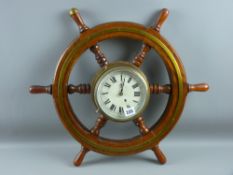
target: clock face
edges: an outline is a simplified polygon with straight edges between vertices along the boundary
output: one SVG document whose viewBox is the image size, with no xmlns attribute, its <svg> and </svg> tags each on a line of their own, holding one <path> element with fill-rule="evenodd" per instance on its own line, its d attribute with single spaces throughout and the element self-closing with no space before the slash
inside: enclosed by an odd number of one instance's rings
<svg viewBox="0 0 233 175">
<path fill-rule="evenodd" d="M 133 119 L 139 115 L 143 110 L 147 104 L 149 97 L 149 90 L 147 81 L 143 73 L 137 68 L 133 66 L 127 64 L 123 64 L 123 65 L 119 63 L 119 65 L 113 67 L 104 72 L 98 79 L 94 90 L 94 94 L 95 102 L 97 106 L 101 111 L 105 115 L 110 118 L 117 121 L 127 121 Z"/>
</svg>

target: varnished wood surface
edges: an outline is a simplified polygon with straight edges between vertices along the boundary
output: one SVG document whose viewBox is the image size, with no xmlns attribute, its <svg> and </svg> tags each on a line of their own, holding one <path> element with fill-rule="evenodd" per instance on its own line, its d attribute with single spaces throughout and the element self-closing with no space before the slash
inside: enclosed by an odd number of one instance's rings
<svg viewBox="0 0 233 175">
<path fill-rule="evenodd" d="M 96 44 L 96 45 L 90 47 L 91 52 L 95 54 L 96 60 L 98 64 L 102 67 L 106 66 L 108 65 L 108 61 L 106 57 L 102 51 L 101 50 L 99 46 L 99 45 Z"/>
<path fill-rule="evenodd" d="M 94 127 L 91 129 L 91 133 L 95 135 L 96 136 L 98 136 L 100 132 L 100 129 L 106 124 L 107 120 L 107 118 L 105 116 L 101 115 L 100 115 L 97 120 Z"/>
<path fill-rule="evenodd" d="M 133 64 L 138 67 L 140 67 L 142 64 L 147 54 L 151 49 L 151 47 L 149 45 L 145 44 L 143 44 L 140 51 L 135 57 L 133 61 Z"/>
<path fill-rule="evenodd" d="M 166 20 L 169 15 L 169 10 L 165 8 L 163 9 L 162 9 L 158 18 L 156 22 L 155 23 L 155 27 L 153 27 L 156 31 L 160 32 L 160 30 L 162 26 Z"/>
<path fill-rule="evenodd" d="M 188 87 L 188 91 L 190 92 L 195 91 L 204 92 L 209 90 L 209 85 L 205 83 L 201 83 L 197 84 L 189 84 Z"/>
<path fill-rule="evenodd" d="M 157 144 L 156 146 L 151 149 L 154 153 L 158 160 L 160 164 L 165 164 L 167 161 L 166 157 Z"/>
<path fill-rule="evenodd" d="M 30 85 L 29 92 L 32 94 L 44 94 L 42 93 L 48 94 L 52 94 L 52 85 L 44 86 L 36 85 L 32 85 L 31 87 Z"/>
<path fill-rule="evenodd" d="M 167 84 L 165 85 L 151 84 L 150 87 L 150 92 L 153 93 L 158 94 L 163 93 L 170 94 L 171 92 L 171 85 Z"/>
<path fill-rule="evenodd" d="M 134 121 L 134 122 L 136 125 L 136 127 L 137 125 L 139 129 L 141 134 L 146 135 L 149 131 L 150 130 L 146 127 L 143 117 L 139 116 L 141 117 L 136 118 Z"/>
<path fill-rule="evenodd" d="M 70 10 L 70 15 L 73 19 L 79 28 L 80 29 L 80 33 L 82 33 L 88 30 L 89 28 L 84 22 L 84 21 L 81 16 L 78 10 L 79 9 L 73 8 Z"/>
<path fill-rule="evenodd" d="M 86 94 L 90 94 L 91 90 L 91 88 L 90 84 L 80 84 L 76 86 L 71 84 L 69 85 L 68 86 L 68 93 L 72 94 L 75 93 Z"/>
<path fill-rule="evenodd" d="M 89 149 L 82 146 L 80 151 L 78 155 L 77 154 L 73 161 L 74 165 L 76 166 L 80 166 L 82 163 L 86 155 L 90 150 Z"/>
</svg>

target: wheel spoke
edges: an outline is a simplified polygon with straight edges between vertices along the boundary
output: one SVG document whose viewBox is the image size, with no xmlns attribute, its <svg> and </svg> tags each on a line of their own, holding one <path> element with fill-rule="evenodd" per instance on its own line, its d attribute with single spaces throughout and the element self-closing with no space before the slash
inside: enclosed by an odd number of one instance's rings
<svg viewBox="0 0 233 175">
<path fill-rule="evenodd" d="M 133 61 L 133 64 L 138 67 L 140 67 L 143 62 L 145 58 L 147 53 L 151 50 L 151 47 L 149 45 L 145 44 L 143 44 L 140 51 L 135 57 Z"/>
<path fill-rule="evenodd" d="M 75 85 L 70 84 L 69 86 L 68 84 L 68 93 L 71 94 L 75 93 L 86 94 L 90 94 L 91 92 L 91 88 L 90 84 L 80 84 L 75 86 Z"/>
<path fill-rule="evenodd" d="M 96 136 L 98 136 L 100 132 L 101 128 L 103 128 L 105 125 L 107 121 L 107 119 L 104 115 L 100 115 L 96 121 L 95 126 L 91 129 L 91 133 L 95 135 Z"/>
<path fill-rule="evenodd" d="M 165 164 L 167 161 L 166 157 L 162 151 L 159 147 L 159 145 L 154 146 L 151 150 L 154 152 L 154 153 L 158 160 L 160 164 Z"/>
<path fill-rule="evenodd" d="M 163 93 L 170 94 L 171 92 L 171 85 L 170 84 L 162 85 L 154 84 L 152 84 L 148 87 L 150 87 L 150 92 L 153 94 L 158 94 Z"/>
<path fill-rule="evenodd" d="M 160 32 L 160 30 L 162 26 L 168 17 L 169 13 L 169 10 L 165 8 L 163 9 L 162 9 L 159 16 L 156 21 L 154 26 L 151 27 L 155 30 L 155 31 Z"/>
<path fill-rule="evenodd" d="M 148 133 L 149 131 L 149 130 L 146 126 L 144 122 L 143 116 L 142 118 L 141 116 L 137 118 L 134 120 L 134 122 L 139 129 L 141 134 L 144 135 Z"/>
<path fill-rule="evenodd" d="M 78 26 L 81 34 L 84 32 L 88 31 L 89 29 L 89 28 L 84 22 L 78 10 L 74 8 L 73 7 L 70 11 L 70 15 L 75 22 Z M 106 57 L 97 44 L 93 45 L 90 49 L 92 53 L 94 53 L 97 63 L 101 66 L 99 67 L 103 67 L 107 65 L 108 65 L 108 61 Z"/>
<path fill-rule="evenodd" d="M 146 127 L 143 117 L 139 116 L 141 117 L 136 118 L 134 121 L 134 122 L 139 129 L 141 134 L 144 135 L 146 135 L 149 131 L 150 130 Z M 156 145 L 151 148 L 151 149 L 154 153 L 160 163 L 162 164 L 166 163 L 166 158 L 162 151 L 161 150 L 158 145 Z"/>
<path fill-rule="evenodd" d="M 99 67 L 103 67 L 107 65 L 108 65 L 108 61 L 106 57 L 102 51 L 101 50 L 99 46 L 99 44 L 98 46 L 97 44 L 93 46 L 89 49 L 93 52 L 91 53 L 94 53 L 97 63 L 101 66 Z"/>
<path fill-rule="evenodd" d="M 50 94 L 51 96 L 52 92 L 52 85 L 44 86 L 36 85 L 32 85 L 31 87 L 30 85 L 29 92 L 32 94 Z"/>
<path fill-rule="evenodd" d="M 142 64 L 147 54 L 151 49 L 152 48 L 148 45 L 144 43 L 141 48 L 140 52 L 136 55 L 133 61 L 133 64 L 138 67 L 140 67 Z M 168 16 L 169 12 L 167 9 L 162 9 L 159 16 L 156 21 L 154 26 L 151 26 L 152 29 L 158 32 L 160 32 L 160 30 L 163 24 L 166 20 Z"/>
<path fill-rule="evenodd" d="M 195 91 L 202 92 L 208 91 L 209 87 L 209 85 L 205 83 L 201 83 L 197 84 L 188 84 L 188 91 L 191 92 Z"/>
<path fill-rule="evenodd" d="M 100 115 L 96 121 L 95 125 L 94 126 L 91 130 L 91 133 L 97 137 L 97 135 L 98 137 L 101 129 L 102 128 L 103 128 L 107 121 L 107 119 L 104 115 Z M 78 155 L 75 158 L 73 162 L 74 162 L 74 165 L 79 166 L 80 166 L 84 159 L 84 158 L 86 155 L 90 150 L 87 148 L 83 146 L 82 146 L 80 151 Z"/>
<path fill-rule="evenodd" d="M 87 148 L 83 146 L 82 146 L 80 151 L 79 154 L 77 154 L 73 162 L 75 166 L 80 166 L 82 163 L 86 155 L 90 150 Z"/>
</svg>

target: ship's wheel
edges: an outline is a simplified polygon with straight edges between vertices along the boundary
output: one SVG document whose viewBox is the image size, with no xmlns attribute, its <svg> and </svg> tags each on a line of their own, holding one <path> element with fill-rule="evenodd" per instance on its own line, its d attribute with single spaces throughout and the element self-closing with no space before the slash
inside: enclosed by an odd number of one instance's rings
<svg viewBox="0 0 233 175">
<path fill-rule="evenodd" d="M 74 160 L 74 164 L 78 166 L 81 164 L 87 152 L 91 151 L 114 156 L 135 154 L 149 149 L 153 151 L 159 162 L 164 165 L 166 158 L 158 146 L 160 142 L 173 128 L 179 119 L 184 106 L 187 94 L 192 91 L 207 91 L 209 87 L 206 83 L 196 84 L 187 84 L 185 71 L 180 59 L 172 47 L 160 34 L 160 28 L 168 16 L 169 13 L 167 9 L 162 9 L 160 14 L 154 25 L 148 28 L 142 25 L 130 22 L 112 22 L 99 25 L 91 29 L 85 25 L 77 9 L 74 8 L 70 10 L 70 15 L 79 27 L 81 35 L 73 41 L 69 47 L 65 50 L 58 63 L 53 82 L 50 86 L 30 86 L 30 92 L 34 94 L 43 93 L 52 94 L 55 105 L 60 118 L 65 127 L 70 133 L 82 146 L 81 150 Z M 99 47 L 98 43 L 111 38 L 127 38 L 143 42 L 142 48 L 137 55 L 131 62 L 121 61 L 110 63 Z M 79 60 L 80 56 L 88 49 L 92 51 L 100 68 L 90 84 L 83 84 L 73 85 L 68 83 L 69 78 L 72 70 Z M 68 96 L 74 93 L 92 95 L 93 102 L 99 114 L 95 126 L 89 129 L 81 122 L 73 110 L 70 103 Z M 140 68 L 147 54 L 152 49 L 157 52 L 164 64 L 168 73 L 170 84 L 160 85 L 153 82 L 148 82 L 147 78 Z M 106 124 L 109 119 L 118 122 L 134 122 L 139 129 L 141 134 L 135 137 L 121 140 L 105 138 L 100 136 L 100 130 Z M 160 119 L 149 128 L 145 125 L 144 120 L 143 113 L 147 106 L 151 95 L 161 94 L 166 93 L 169 97 L 166 107 Z"/>
</svg>

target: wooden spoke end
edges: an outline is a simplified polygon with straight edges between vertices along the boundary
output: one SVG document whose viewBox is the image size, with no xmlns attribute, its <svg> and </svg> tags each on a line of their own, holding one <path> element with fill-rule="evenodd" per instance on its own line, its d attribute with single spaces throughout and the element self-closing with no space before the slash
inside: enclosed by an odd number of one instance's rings
<svg viewBox="0 0 233 175">
<path fill-rule="evenodd" d="M 90 94 L 91 92 L 91 88 L 90 84 L 80 84 L 76 86 L 71 84 L 72 85 L 68 85 L 68 93 L 72 94 L 75 93 L 86 94 Z"/>
<path fill-rule="evenodd" d="M 150 85 L 150 92 L 153 93 L 158 94 L 163 93 L 170 94 L 171 92 L 171 85 L 168 84 L 164 85 L 158 85 L 154 84 L 156 85 Z"/>
<path fill-rule="evenodd" d="M 80 30 L 80 33 L 82 33 L 88 30 L 89 29 L 84 22 L 78 10 L 79 9 L 73 8 L 69 11 L 69 13 L 70 15 L 75 22 L 78 26 Z"/>
<path fill-rule="evenodd" d="M 158 145 L 156 146 L 151 149 L 154 153 L 158 160 L 160 164 L 165 164 L 167 161 L 166 157 L 161 150 Z"/>
<path fill-rule="evenodd" d="M 80 166 L 82 163 L 86 154 L 87 154 L 88 151 L 89 153 L 89 149 L 86 148 L 82 146 L 82 147 L 79 153 L 75 158 L 73 162 L 75 166 Z"/>
<path fill-rule="evenodd" d="M 160 13 L 160 14 L 155 23 L 155 26 L 151 27 L 158 32 L 160 32 L 160 30 L 162 26 L 166 20 L 169 15 L 169 10 L 165 8 L 163 8 Z"/>
<path fill-rule="evenodd" d="M 52 85 L 45 86 L 33 85 L 34 86 L 30 86 L 29 91 L 31 94 L 52 94 Z"/>
<path fill-rule="evenodd" d="M 201 83 L 199 84 L 189 84 L 188 87 L 188 91 L 190 92 L 195 91 L 200 92 L 204 92 L 209 90 L 209 85 L 205 83 Z"/>
</svg>

